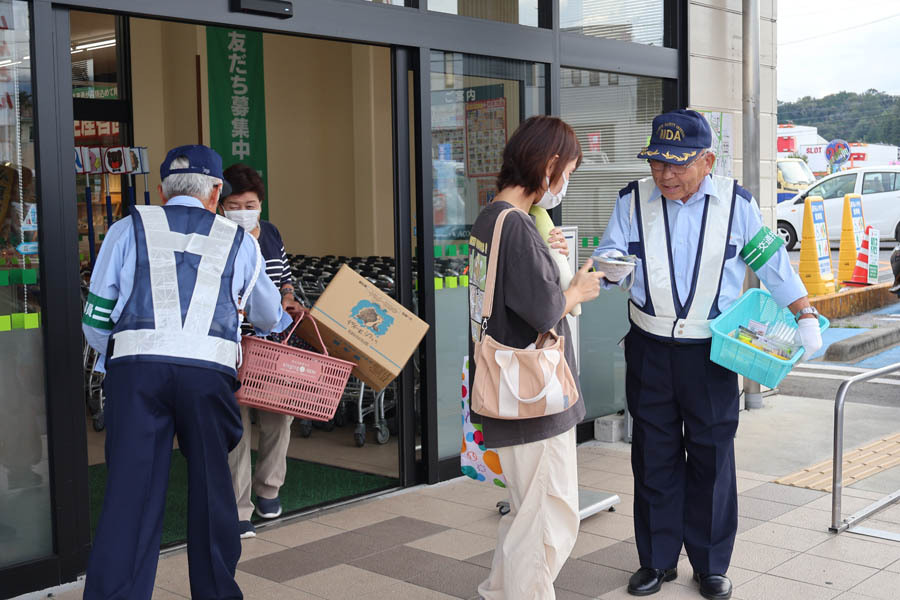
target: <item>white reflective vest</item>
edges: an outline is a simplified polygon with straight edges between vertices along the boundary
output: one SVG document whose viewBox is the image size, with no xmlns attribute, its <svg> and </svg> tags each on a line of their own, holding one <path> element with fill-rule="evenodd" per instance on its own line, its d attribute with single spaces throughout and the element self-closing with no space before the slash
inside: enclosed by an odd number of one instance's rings
<svg viewBox="0 0 900 600">
<path fill-rule="evenodd" d="M 713 181 L 719 192 L 718 196 L 707 195 L 703 227 L 689 295 L 683 307 L 678 299 L 671 256 L 671 242 L 664 212 L 664 198 L 648 201 L 655 189 L 652 178 L 641 179 L 632 186 L 632 206 L 640 237 L 646 296 L 645 306 L 639 307 L 633 302 L 629 302 L 629 317 L 634 326 L 653 336 L 681 342 L 701 341 L 710 339 L 710 316 L 718 298 L 735 201 L 736 183 L 733 179 L 713 176 Z"/>
<path fill-rule="evenodd" d="M 211 222 L 208 234 L 182 233 L 171 230 L 165 208 L 158 206 L 134 206 L 138 213 L 135 217 L 135 233 L 138 244 L 138 260 L 133 291 L 112 334 L 113 344 L 110 363 L 124 359 L 166 360 L 179 364 L 205 366 L 235 374 L 239 358 L 238 330 L 239 326 L 238 310 L 231 295 L 231 280 L 234 268 L 234 257 L 243 238 L 234 222 L 205 211 L 190 213 L 201 209 L 186 207 L 172 207 L 173 219 L 185 222 L 189 219 Z M 188 260 L 176 261 L 176 253 L 186 253 L 200 257 L 196 267 L 187 264 Z M 180 289 L 179 264 L 185 281 L 195 278 L 193 289 Z M 257 273 L 261 267 L 261 257 L 257 246 Z M 146 263 L 141 256 L 142 237 L 146 252 Z M 251 291 L 255 278 L 244 294 L 244 301 Z M 152 313 L 146 301 L 148 295 L 151 301 Z"/>
</svg>

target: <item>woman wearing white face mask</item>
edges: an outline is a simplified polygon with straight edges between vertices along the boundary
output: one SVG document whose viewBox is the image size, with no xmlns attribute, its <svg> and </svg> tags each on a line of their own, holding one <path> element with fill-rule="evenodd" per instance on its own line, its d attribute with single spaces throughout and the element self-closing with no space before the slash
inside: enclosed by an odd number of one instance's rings
<svg viewBox="0 0 900 600">
<path fill-rule="evenodd" d="M 254 509 L 261 518 L 275 518 L 283 512 L 278 495 L 286 473 L 286 456 L 289 444 L 292 416 L 258 410 L 259 445 L 255 476 L 251 477 L 250 445 L 251 429 L 249 409 L 241 405 L 243 436 L 237 447 L 228 455 L 238 510 L 241 538 L 255 537 L 255 529 L 251 521 Z M 274 225 L 259 218 L 265 195 L 265 189 L 259 174 L 248 165 L 234 164 L 223 172 L 232 189 L 232 193 L 220 201 L 225 217 L 235 222 L 258 240 L 268 276 L 282 293 L 282 304 L 285 311 L 295 317 L 303 307 L 295 300 L 290 270 L 280 233 Z M 256 507 L 251 500 L 251 487 L 256 496 Z M 252 334 L 252 327 L 248 327 L 245 334 Z"/>
<path fill-rule="evenodd" d="M 572 127 L 556 117 L 536 116 L 525 121 L 510 138 L 503 152 L 503 163 L 497 182 L 499 191 L 494 200 L 484 208 L 471 228 L 469 270 L 470 323 L 472 336 L 468 356 L 474 356 L 474 340 L 481 335 L 487 265 L 492 255 L 497 253 L 496 276 L 493 291 L 493 306 L 485 331 L 502 345 L 523 349 L 551 329 L 565 339 L 564 356 L 572 373 L 576 373 L 574 350 L 565 316 L 578 304 L 598 297 L 602 273 L 590 273 L 591 259 L 573 276 L 565 292 L 561 289 L 560 274 L 548 247 L 528 213 L 533 206 L 549 209 L 561 204 L 569 178 L 580 162 L 582 154 Z M 580 395 L 566 410 L 555 414 L 520 420 L 493 419 L 472 413 L 472 422 L 481 424 L 485 447 L 497 450 L 510 496 L 510 512 L 501 519 L 490 575 L 477 589 L 483 600 L 551 600 L 555 598 L 553 583 L 575 544 L 579 526 L 575 427 L 585 416 L 585 406 Z M 511 208 L 502 225 L 502 234 L 497 248 L 491 246 L 498 215 Z M 470 382 L 476 382 L 474 360 L 470 360 Z"/>
</svg>

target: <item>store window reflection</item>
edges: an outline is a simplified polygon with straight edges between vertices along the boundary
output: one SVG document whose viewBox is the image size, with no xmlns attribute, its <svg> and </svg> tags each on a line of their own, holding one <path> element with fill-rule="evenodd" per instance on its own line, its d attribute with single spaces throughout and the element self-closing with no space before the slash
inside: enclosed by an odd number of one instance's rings
<svg viewBox="0 0 900 600">
<path fill-rule="evenodd" d="M 72 11 L 70 15 L 72 75 L 73 96 L 77 98 L 104 99 L 119 99 L 122 95 L 119 90 L 116 19 L 114 16 Z"/>
<path fill-rule="evenodd" d="M 539 7 L 538 0 L 428 0 L 428 9 L 433 11 L 508 23 L 537 27 L 539 23 Z"/>
<path fill-rule="evenodd" d="M 439 457 L 446 458 L 458 455 L 462 433 L 460 404 L 461 376 L 464 357 L 468 350 L 468 242 L 471 226 L 480 211 L 496 194 L 496 178 L 500 170 L 503 149 L 508 138 L 526 117 L 546 113 L 545 65 L 443 52 L 431 52 L 432 158 L 435 276 L 437 389 Z"/>
<path fill-rule="evenodd" d="M 563 224 L 578 226 L 578 250 L 581 260 L 590 255 L 604 233 L 620 190 L 630 181 L 651 175 L 647 163 L 636 158 L 651 132 L 652 118 L 663 110 L 663 79 L 563 68 L 561 72 L 561 115 L 575 130 L 584 153 L 583 163 L 573 175 L 562 208 Z M 579 324 L 580 378 L 585 397 L 588 419 L 616 412 L 625 406 L 624 357 L 618 343 L 628 330 L 627 294 L 616 289 L 601 293 L 596 301 L 583 305 Z"/>
<path fill-rule="evenodd" d="M 0 0 L 0 117 L 0 378 L 5 389 L 0 396 L 0 568 L 52 554 L 52 524 L 47 450 L 46 404 L 44 394 L 43 347 L 41 327 L 41 289 L 39 285 L 39 199 L 35 195 L 33 98 L 29 43 L 29 6 L 25 1 Z"/>
<path fill-rule="evenodd" d="M 662 46 L 664 38 L 664 10 L 665 0 L 629 0 L 625 2 L 618 0 L 563 0 L 560 4 L 560 26 L 562 31 L 572 32 L 590 36 L 651 45 Z"/>
</svg>

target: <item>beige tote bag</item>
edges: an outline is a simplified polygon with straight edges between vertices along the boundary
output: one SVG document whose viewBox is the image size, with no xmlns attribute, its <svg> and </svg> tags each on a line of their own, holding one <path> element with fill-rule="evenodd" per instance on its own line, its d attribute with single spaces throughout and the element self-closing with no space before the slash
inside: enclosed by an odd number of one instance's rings
<svg viewBox="0 0 900 600">
<path fill-rule="evenodd" d="M 517 208 L 502 211 L 495 224 L 490 249 L 480 336 L 474 345 L 476 371 L 471 393 L 471 411 L 489 418 L 512 420 L 534 418 L 563 412 L 574 405 L 578 398 L 577 387 L 564 355 L 564 338 L 552 330 L 537 337 L 533 349 L 522 349 L 505 346 L 486 333 L 487 326 L 492 310 L 502 226 L 506 216 Z"/>
</svg>

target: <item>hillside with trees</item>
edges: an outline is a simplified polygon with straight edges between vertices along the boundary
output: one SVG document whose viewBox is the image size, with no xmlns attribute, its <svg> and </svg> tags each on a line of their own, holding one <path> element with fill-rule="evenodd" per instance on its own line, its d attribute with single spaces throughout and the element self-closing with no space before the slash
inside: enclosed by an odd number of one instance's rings
<svg viewBox="0 0 900 600">
<path fill-rule="evenodd" d="M 900 97 L 887 94 L 873 89 L 862 93 L 842 92 L 819 98 L 805 97 L 793 102 L 778 102 L 778 122 L 818 127 L 818 134 L 828 140 L 839 138 L 855 142 L 883 143 L 900 146 Z"/>
</svg>

